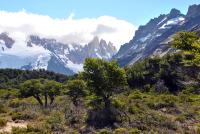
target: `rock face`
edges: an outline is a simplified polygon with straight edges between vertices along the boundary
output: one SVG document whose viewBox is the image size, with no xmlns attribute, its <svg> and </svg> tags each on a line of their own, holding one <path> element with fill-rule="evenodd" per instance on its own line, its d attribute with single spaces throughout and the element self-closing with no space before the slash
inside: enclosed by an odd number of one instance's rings
<svg viewBox="0 0 200 134">
<path fill-rule="evenodd" d="M 1 33 L 0 36 L 0 43 L 3 51 L 5 48 L 5 47 L 8 48 L 12 48 L 12 47 L 15 42 L 14 40 L 7 35 L 7 33 Z"/>
<path fill-rule="evenodd" d="M 187 16 L 188 18 L 192 18 L 196 17 L 200 15 L 200 5 L 195 5 L 197 4 L 190 6 L 188 10 Z"/>
<path fill-rule="evenodd" d="M 102 39 L 101 41 L 97 36 L 89 43 L 83 46 L 79 44 L 66 44 L 58 42 L 54 39 L 39 38 L 41 37 L 34 35 L 29 36 L 29 37 L 24 44 L 15 44 L 13 39 L 6 34 L 0 34 L 1 35 L 5 36 L 4 38 L 0 36 L 1 43 L 0 45 L 6 45 L 9 50 L 0 51 L 0 68 L 17 68 L 30 70 L 33 69 L 44 69 L 64 74 L 71 75 L 78 72 L 82 70 L 84 60 L 89 57 L 98 58 L 109 60 L 117 52 L 115 48 L 111 43 L 107 43 Z M 22 56 L 25 52 L 26 54 Z"/>
<path fill-rule="evenodd" d="M 134 63 L 149 56 L 156 55 L 158 55 L 162 56 L 170 52 L 175 51 L 171 48 L 170 47 L 169 42 L 172 40 L 172 36 L 177 32 L 185 30 L 188 31 L 199 25 L 200 25 L 200 5 L 194 5 L 189 7 L 187 15 L 183 15 L 180 11 L 176 9 L 172 9 L 170 13 L 168 14 L 160 15 L 159 17 L 152 19 L 145 25 L 144 26 L 140 26 L 132 40 L 128 43 L 122 45 L 119 51 L 113 58 L 118 60 L 119 64 L 123 66 L 129 65 Z"/>
</svg>

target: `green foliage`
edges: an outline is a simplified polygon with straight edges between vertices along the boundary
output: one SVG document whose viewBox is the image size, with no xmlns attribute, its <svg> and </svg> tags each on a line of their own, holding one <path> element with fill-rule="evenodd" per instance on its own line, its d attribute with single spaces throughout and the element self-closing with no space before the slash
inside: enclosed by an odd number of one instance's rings
<svg viewBox="0 0 200 134">
<path fill-rule="evenodd" d="M 86 81 L 91 92 L 95 94 L 97 96 L 101 97 L 105 103 L 105 105 L 107 105 L 110 97 L 111 96 L 120 89 L 124 87 L 127 84 L 126 79 L 126 75 L 124 69 L 120 68 L 116 62 L 114 61 L 108 62 L 103 60 L 97 59 L 86 59 L 84 65 L 84 69 L 83 76 Z"/>
<path fill-rule="evenodd" d="M 199 107 L 200 103 L 200 90 L 199 86 L 200 74 L 200 69 L 197 65 L 199 58 L 199 37 L 194 33 L 183 33 L 176 34 L 174 44 L 175 47 L 182 50 L 182 53 L 171 54 L 163 57 L 154 57 L 148 58 L 124 69 L 119 67 L 115 61 L 110 62 L 98 59 L 86 59 L 83 72 L 72 77 L 68 78 L 64 76 L 40 70 L 38 71 L 31 71 L 11 70 L 7 69 L 3 70 L 0 69 L 0 88 L 5 87 L 0 90 L 0 126 L 5 126 L 6 122 L 11 119 L 15 121 L 22 120 L 29 123 L 28 127 L 22 129 L 18 128 L 14 128 L 12 134 L 38 134 L 61 133 L 76 133 L 123 134 L 156 133 L 178 133 L 183 132 L 194 133 L 200 130 L 198 123 L 200 116 L 200 111 Z"/>
<path fill-rule="evenodd" d="M 15 108 L 26 105 L 28 103 L 24 100 L 20 99 L 17 98 L 15 99 L 10 100 L 9 105 L 9 107 Z"/>
<path fill-rule="evenodd" d="M 177 66 L 181 66 L 182 58 L 182 56 L 178 54 L 177 55 L 169 56 L 171 55 L 160 58 L 156 57 L 152 58 L 148 58 L 145 60 L 141 62 L 139 62 L 131 66 L 126 68 L 126 72 L 128 79 L 128 83 L 131 88 L 138 88 L 143 90 L 144 91 L 148 91 L 152 90 L 152 87 L 155 86 L 155 90 L 160 93 L 168 91 L 173 92 L 173 93 L 178 91 L 181 88 L 179 83 L 179 79 L 181 79 L 183 74 L 179 73 L 180 70 L 177 70 Z"/>
<path fill-rule="evenodd" d="M 31 120 L 37 117 L 36 116 L 36 115 L 32 113 L 20 112 L 14 112 L 11 114 L 12 120 L 16 121 L 14 120 Z"/>
<path fill-rule="evenodd" d="M 111 132 L 109 130 L 105 129 L 101 129 L 99 133 L 97 134 L 111 134 Z"/>
<path fill-rule="evenodd" d="M 129 130 L 128 134 L 140 134 L 142 132 L 140 130 L 136 128 L 131 128 L 133 129 Z"/>
<path fill-rule="evenodd" d="M 127 133 L 127 129 L 125 128 L 119 128 L 115 129 L 116 130 L 112 133 L 115 134 L 126 134 Z"/>
<path fill-rule="evenodd" d="M 48 128 L 52 131 L 64 131 L 63 124 L 62 123 L 63 121 L 61 116 L 59 115 L 61 114 L 56 114 L 52 115 L 46 119 L 46 123 L 47 127 Z"/>
<path fill-rule="evenodd" d="M 183 51 L 185 55 L 185 63 L 188 65 L 200 65 L 200 38 L 199 38 L 197 33 L 193 32 L 181 32 L 177 33 L 174 37 L 174 39 L 172 43 L 174 47 L 178 49 L 183 50 Z"/>
<path fill-rule="evenodd" d="M 65 82 L 69 78 L 71 78 L 61 74 L 57 74 L 53 72 L 42 70 L 44 69 L 38 70 L 31 70 L 33 71 L 26 70 L 8 69 L 0 69 L 0 88 L 5 88 L 3 89 L 12 88 L 19 88 L 21 82 L 22 83 L 26 81 L 26 80 L 37 79 L 41 79 L 41 78 L 45 79 L 54 80 L 58 82 Z"/>
<path fill-rule="evenodd" d="M 86 83 L 82 80 L 71 80 L 69 82 L 68 80 L 67 88 L 68 90 L 67 94 L 71 99 L 74 105 L 77 106 L 81 99 L 81 98 L 86 96 Z"/>
<path fill-rule="evenodd" d="M 12 134 L 49 134 L 50 132 L 46 130 L 43 129 L 45 128 L 36 128 L 32 126 L 28 125 L 27 128 L 20 128 L 14 127 L 12 130 Z"/>
<path fill-rule="evenodd" d="M 8 109 L 5 105 L 1 104 L 0 105 L 0 114 L 5 113 L 9 112 L 8 111 Z"/>
<path fill-rule="evenodd" d="M 0 118 L 0 128 L 6 126 L 7 122 L 7 120 L 3 118 Z"/>
<path fill-rule="evenodd" d="M 56 96 L 60 93 L 61 85 L 61 84 L 57 82 L 52 80 L 38 79 L 34 79 L 32 80 L 28 80 L 24 82 L 21 86 L 20 92 L 22 97 L 31 97 L 31 96 L 35 98 L 39 103 L 42 107 L 44 105 L 46 108 L 48 104 L 47 103 L 48 96 L 50 100 L 49 104 L 52 105 L 54 101 L 55 97 Z M 45 102 L 43 103 L 41 98 L 42 94 L 45 98 Z"/>
</svg>

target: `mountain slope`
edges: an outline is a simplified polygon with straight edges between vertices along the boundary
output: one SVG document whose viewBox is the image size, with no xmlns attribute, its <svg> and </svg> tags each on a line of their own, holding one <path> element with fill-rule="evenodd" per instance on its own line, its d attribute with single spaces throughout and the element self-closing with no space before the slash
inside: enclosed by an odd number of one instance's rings
<svg viewBox="0 0 200 134">
<path fill-rule="evenodd" d="M 119 51 L 113 58 L 118 60 L 119 64 L 123 66 L 129 65 L 134 63 L 149 56 L 156 55 L 160 55 L 162 56 L 169 52 L 173 51 L 168 44 L 171 40 L 173 35 L 177 32 L 185 30 L 187 31 L 192 29 L 198 25 L 200 25 L 200 5 L 194 5 L 189 7 L 187 15 L 183 15 L 180 11 L 176 9 L 172 9 L 170 13 L 165 15 L 160 15 L 159 17 L 152 19 L 144 26 L 140 26 L 132 40 L 128 43 L 122 45 Z"/>
<path fill-rule="evenodd" d="M 43 69 L 53 71 L 59 73 L 70 75 L 82 70 L 84 60 L 89 57 L 105 59 L 107 60 L 111 58 L 116 52 L 116 50 L 112 43 L 107 43 L 103 39 L 99 40 L 97 36 L 89 43 L 84 46 L 77 44 L 65 44 L 57 41 L 53 39 L 40 38 L 39 36 L 33 35 L 29 36 L 25 41 L 16 41 L 6 33 L 2 33 L 0 36 L 0 45 L 2 48 L 0 51 L 0 68 L 13 68 L 30 70 L 35 69 Z"/>
</svg>

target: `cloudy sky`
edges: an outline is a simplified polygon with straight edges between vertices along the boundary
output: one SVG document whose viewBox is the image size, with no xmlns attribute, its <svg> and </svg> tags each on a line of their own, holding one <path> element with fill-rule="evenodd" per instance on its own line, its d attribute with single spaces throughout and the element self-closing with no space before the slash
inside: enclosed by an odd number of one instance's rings
<svg viewBox="0 0 200 134">
<path fill-rule="evenodd" d="M 194 4 L 199 4 L 200 2 L 199 0 L 165 0 L 167 1 L 159 0 L 114 0 L 42 0 L 0 0 L 0 32 L 7 32 L 19 38 L 25 38 L 31 34 L 37 34 L 43 37 L 55 38 L 60 41 L 68 43 L 74 42 L 84 44 L 89 42 L 95 36 L 99 36 L 107 41 L 111 41 L 118 48 L 123 44 L 127 42 L 133 38 L 135 31 L 139 25 L 147 23 L 148 20 L 157 16 L 163 13 L 167 13 L 173 8 L 179 9 L 185 14 L 189 5 Z"/>
</svg>

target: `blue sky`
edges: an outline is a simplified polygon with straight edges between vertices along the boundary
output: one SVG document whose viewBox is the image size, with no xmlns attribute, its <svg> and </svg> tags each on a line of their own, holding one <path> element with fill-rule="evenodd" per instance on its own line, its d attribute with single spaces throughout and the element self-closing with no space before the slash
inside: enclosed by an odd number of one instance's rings
<svg viewBox="0 0 200 134">
<path fill-rule="evenodd" d="M 105 15 L 111 16 L 128 21 L 135 25 L 139 25 L 144 24 L 150 19 L 164 13 L 169 13 L 170 9 L 175 8 L 180 9 L 185 14 L 189 5 L 194 4 L 200 4 L 200 0 L 0 0 L 0 10 L 15 12 L 24 9 L 28 12 L 50 16 L 54 18 L 64 18 L 68 17 L 72 13 L 74 13 L 76 19 L 83 18 L 94 18 Z"/>
</svg>

